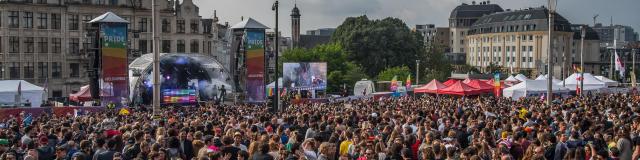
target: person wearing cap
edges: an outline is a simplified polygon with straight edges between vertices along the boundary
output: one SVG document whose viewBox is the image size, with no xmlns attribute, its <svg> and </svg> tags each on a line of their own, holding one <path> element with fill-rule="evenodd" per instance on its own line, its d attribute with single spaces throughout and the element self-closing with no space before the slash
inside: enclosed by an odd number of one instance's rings
<svg viewBox="0 0 640 160">
<path fill-rule="evenodd" d="M 241 143 L 242 141 L 242 134 L 239 132 L 235 132 L 234 135 L 234 143 L 231 145 L 238 148 L 243 151 L 247 151 L 247 147 Z"/>
</svg>

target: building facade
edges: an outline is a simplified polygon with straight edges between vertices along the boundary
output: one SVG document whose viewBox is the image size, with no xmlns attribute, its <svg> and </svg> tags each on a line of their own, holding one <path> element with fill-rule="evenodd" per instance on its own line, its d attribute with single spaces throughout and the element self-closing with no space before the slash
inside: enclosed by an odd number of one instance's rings
<svg viewBox="0 0 640 160">
<path fill-rule="evenodd" d="M 306 31 L 306 35 L 323 36 L 332 36 L 332 35 L 336 30 L 336 28 L 319 28 L 321 29 L 312 30 L 308 30 Z"/>
<path fill-rule="evenodd" d="M 632 27 L 621 25 L 615 25 L 603 26 L 600 22 L 593 27 L 593 28 L 598 34 L 599 38 L 600 36 L 601 43 L 605 46 L 608 44 L 612 45 L 615 39 L 618 43 L 623 45 L 632 42 L 638 41 L 636 34 L 637 34 Z"/>
<path fill-rule="evenodd" d="M 469 34 L 466 38 L 467 42 L 467 64 L 478 68 L 482 71 L 486 71 L 487 67 L 492 66 L 501 67 L 504 73 L 528 73 L 533 76 L 547 73 L 547 61 L 549 57 L 553 64 L 553 73 L 555 78 L 564 78 L 573 72 L 572 66 L 573 62 L 579 62 L 580 44 L 580 33 L 575 31 L 575 26 L 572 26 L 569 21 L 560 15 L 556 13 L 554 23 L 552 57 L 546 56 L 549 49 L 548 22 L 548 9 L 544 8 L 530 8 L 522 10 L 500 12 L 484 16 L 470 27 Z M 599 57 L 599 49 L 595 48 L 597 45 L 597 36 L 592 29 L 585 45 L 585 61 L 598 61 Z"/>
<path fill-rule="evenodd" d="M 456 7 L 451 13 L 449 20 L 449 33 L 450 31 L 449 40 L 450 51 L 446 57 L 455 58 L 461 57 L 462 58 L 466 57 L 466 37 L 470 28 L 480 17 L 494 13 L 498 12 L 502 12 L 503 10 L 500 6 L 496 4 L 492 4 L 488 1 L 484 2 L 480 2 L 478 5 L 474 0 L 471 5 L 464 3 Z M 453 60 L 451 61 L 457 61 L 464 62 L 467 60 Z"/>
<path fill-rule="evenodd" d="M 54 98 L 65 97 L 89 83 L 88 74 L 91 41 L 86 35 L 92 28 L 85 23 L 106 12 L 110 11 L 130 22 L 128 29 L 129 49 L 128 53 L 130 61 L 143 54 L 152 52 L 152 26 L 151 0 L 0 0 L 0 63 L 0 79 L 23 79 L 38 85 L 48 87 L 48 96 Z M 160 0 L 156 3 L 159 7 L 159 21 L 155 27 L 160 34 L 160 51 L 167 53 L 191 53 L 214 54 L 212 37 L 214 29 L 210 21 L 204 21 L 198 13 L 200 9 L 190 0 L 186 0 L 182 3 L 178 0 Z"/>
<path fill-rule="evenodd" d="M 300 11 L 297 6 L 297 3 L 292 10 L 291 17 L 291 29 L 292 33 L 291 35 L 292 39 L 292 43 L 294 47 L 297 47 L 300 39 L 300 18 L 301 16 Z"/>
</svg>

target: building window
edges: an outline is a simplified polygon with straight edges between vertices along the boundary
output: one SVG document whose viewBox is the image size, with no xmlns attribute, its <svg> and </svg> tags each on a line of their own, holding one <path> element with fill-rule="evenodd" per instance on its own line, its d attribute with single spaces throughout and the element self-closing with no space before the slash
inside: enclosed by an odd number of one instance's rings
<svg viewBox="0 0 640 160">
<path fill-rule="evenodd" d="M 62 66 L 60 62 L 51 62 L 52 70 L 51 74 L 52 78 L 61 78 L 61 74 Z"/>
<path fill-rule="evenodd" d="M 9 75 L 10 77 L 8 78 L 13 79 L 20 79 L 20 63 L 18 62 L 11 62 L 9 68 L 10 75 Z"/>
<path fill-rule="evenodd" d="M 39 22 L 38 29 L 47 29 L 48 27 L 48 14 L 46 13 L 39 13 L 39 18 L 38 16 Z"/>
<path fill-rule="evenodd" d="M 46 62 L 38 62 L 38 78 L 43 79 L 48 78 L 48 63 Z"/>
<path fill-rule="evenodd" d="M 185 31 L 185 20 L 177 20 L 177 33 L 184 33 Z"/>
<path fill-rule="evenodd" d="M 191 20 L 191 24 L 190 25 L 191 29 L 191 33 L 199 33 L 199 20 Z"/>
<path fill-rule="evenodd" d="M 9 20 L 9 28 L 18 28 L 19 26 L 19 12 L 17 11 L 10 11 Z"/>
<path fill-rule="evenodd" d="M 80 49 L 79 38 L 70 38 L 69 41 L 69 53 L 73 55 L 78 55 L 80 51 Z"/>
<path fill-rule="evenodd" d="M 0 79 L 4 79 L 4 66 L 2 62 L 0 62 Z"/>
<path fill-rule="evenodd" d="M 533 57 L 529 57 L 529 62 L 533 62 Z"/>
<path fill-rule="evenodd" d="M 533 41 L 533 35 L 529 35 L 529 41 Z"/>
<path fill-rule="evenodd" d="M 177 40 L 177 52 L 180 53 L 185 53 L 185 44 L 184 40 Z"/>
<path fill-rule="evenodd" d="M 193 40 L 190 45 L 190 52 L 193 53 L 198 53 L 199 51 L 199 44 L 197 40 Z"/>
<path fill-rule="evenodd" d="M 61 53 L 61 38 L 52 38 L 52 53 Z"/>
<path fill-rule="evenodd" d="M 165 53 L 170 53 L 171 51 L 170 52 L 171 48 L 171 40 L 163 40 L 162 43 L 162 52 Z"/>
<path fill-rule="evenodd" d="M 25 48 L 24 53 L 33 53 L 34 51 L 34 38 L 32 37 L 26 37 L 24 41 Z"/>
<path fill-rule="evenodd" d="M 113 6 L 118 5 L 118 0 L 109 0 L 110 4 L 109 2 L 109 5 L 115 5 Z"/>
<path fill-rule="evenodd" d="M 26 62 L 24 66 L 24 78 L 34 78 L 34 63 L 32 62 Z"/>
<path fill-rule="evenodd" d="M 60 14 L 57 14 L 53 13 L 55 14 L 51 14 L 51 29 L 56 29 L 56 30 L 61 28 L 61 18 Z"/>
<path fill-rule="evenodd" d="M 522 57 L 522 62 L 527 62 L 527 57 Z"/>
<path fill-rule="evenodd" d="M 527 51 L 532 52 L 533 50 L 533 46 L 529 46 L 529 50 Z"/>
<path fill-rule="evenodd" d="M 464 40 L 460 40 L 460 44 L 463 45 L 464 44 Z"/>
<path fill-rule="evenodd" d="M 148 18 L 141 18 L 139 22 L 139 31 L 142 32 L 148 32 Z"/>
<path fill-rule="evenodd" d="M 48 38 L 46 37 L 41 37 L 39 38 L 38 39 L 38 53 L 47 53 L 48 51 Z"/>
<path fill-rule="evenodd" d="M 171 31 L 171 24 L 169 20 L 167 19 L 163 19 L 162 24 L 162 32 L 165 33 L 170 33 Z"/>
<path fill-rule="evenodd" d="M 86 15 L 84 16 L 83 17 L 82 23 L 83 25 L 83 30 L 85 30 L 85 31 L 89 29 L 91 25 L 92 24 L 87 23 L 90 22 L 93 18 L 94 17 L 90 15 Z"/>
<path fill-rule="evenodd" d="M 47 0 L 37 0 L 37 4 L 46 4 L 47 2 Z"/>
<path fill-rule="evenodd" d="M 13 36 L 11 37 L 9 37 L 9 53 L 19 53 L 20 51 L 20 47 L 19 43 L 20 45 L 19 37 Z"/>
<path fill-rule="evenodd" d="M 22 27 L 27 28 L 33 28 L 33 12 L 24 12 L 23 19 L 24 17 L 24 26 Z"/>
<path fill-rule="evenodd" d="M 522 48 L 521 52 L 527 52 L 527 49 L 526 51 L 527 47 L 526 46 L 522 46 Z"/>
<path fill-rule="evenodd" d="M 71 14 L 69 16 L 69 30 L 79 30 L 79 15 L 75 15 Z"/>
<path fill-rule="evenodd" d="M 139 52 L 143 54 L 149 53 L 148 52 L 148 44 L 147 40 L 139 40 L 138 47 Z"/>
<path fill-rule="evenodd" d="M 70 77 L 73 78 L 78 78 L 80 74 L 79 68 L 79 64 L 77 63 L 70 63 L 69 65 L 71 73 L 70 71 Z"/>
</svg>

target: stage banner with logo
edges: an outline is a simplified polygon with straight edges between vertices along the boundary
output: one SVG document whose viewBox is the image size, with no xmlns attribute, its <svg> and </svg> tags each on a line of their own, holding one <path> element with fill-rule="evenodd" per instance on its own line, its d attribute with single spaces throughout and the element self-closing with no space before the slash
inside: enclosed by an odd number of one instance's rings
<svg viewBox="0 0 640 160">
<path fill-rule="evenodd" d="M 106 93 L 101 98 L 101 102 L 102 106 L 110 106 L 121 107 L 129 102 L 127 100 L 129 93 L 128 80 L 127 37 L 127 23 L 100 23 L 101 47 L 101 86 L 101 90 Z"/>
<path fill-rule="evenodd" d="M 247 74 L 246 80 L 247 100 L 249 102 L 264 102 L 266 97 L 265 96 L 265 82 L 264 78 L 265 68 L 265 34 L 264 30 L 260 29 L 255 29 L 253 30 L 246 30 L 245 37 L 246 56 Z"/>
</svg>

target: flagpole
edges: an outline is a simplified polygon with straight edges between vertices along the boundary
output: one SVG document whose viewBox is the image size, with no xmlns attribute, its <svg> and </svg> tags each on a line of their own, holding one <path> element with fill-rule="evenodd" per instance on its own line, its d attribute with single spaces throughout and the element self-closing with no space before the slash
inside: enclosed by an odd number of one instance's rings
<svg viewBox="0 0 640 160">
<path fill-rule="evenodd" d="M 584 61 L 583 57 L 584 47 L 584 41 L 586 34 L 586 28 L 585 26 L 581 26 L 581 44 L 580 61 L 580 78 L 581 76 L 580 83 L 580 96 L 584 95 L 583 94 L 582 92 L 584 85 Z"/>
</svg>

